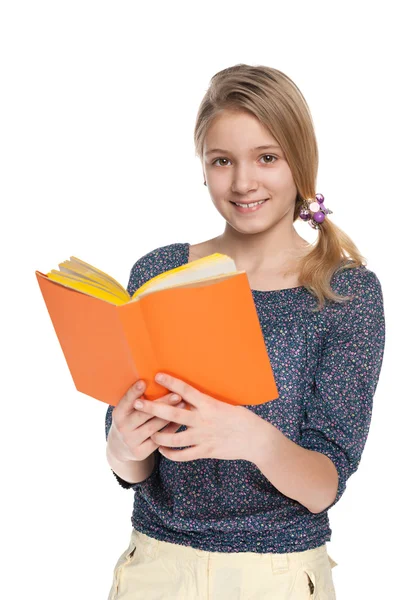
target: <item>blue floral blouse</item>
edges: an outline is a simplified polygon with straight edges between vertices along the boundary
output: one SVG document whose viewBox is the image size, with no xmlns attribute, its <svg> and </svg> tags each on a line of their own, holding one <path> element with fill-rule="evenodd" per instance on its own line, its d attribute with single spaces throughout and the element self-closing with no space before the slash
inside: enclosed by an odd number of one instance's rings
<svg viewBox="0 0 400 600">
<path fill-rule="evenodd" d="M 133 528 L 156 539 L 209 551 L 275 553 L 297 552 L 318 547 L 331 539 L 328 511 L 342 496 L 348 479 L 358 468 L 369 430 L 374 396 L 382 364 L 385 340 L 385 319 L 381 286 L 376 274 L 364 266 L 335 272 L 331 281 L 332 289 L 341 295 L 354 295 L 354 299 L 344 304 L 328 301 L 320 312 L 310 312 L 318 300 L 303 286 L 273 291 L 251 290 L 280 397 L 260 405 L 246 407 L 281 430 L 290 439 L 301 446 L 324 454 L 332 460 L 338 472 L 339 482 L 336 498 L 329 508 L 319 513 L 312 513 L 303 505 L 279 492 L 252 462 L 245 460 L 200 459 L 180 462 L 170 460 L 155 451 L 156 465 L 147 480 L 135 484 L 128 483 L 112 471 L 121 486 L 135 491 L 131 522 Z M 154 250 L 143 256 L 132 266 L 127 290 L 131 296 L 143 284 L 154 276 L 188 262 L 190 243 L 174 243 Z M 113 406 L 109 405 L 105 416 L 106 440 L 111 426 Z"/>
</svg>

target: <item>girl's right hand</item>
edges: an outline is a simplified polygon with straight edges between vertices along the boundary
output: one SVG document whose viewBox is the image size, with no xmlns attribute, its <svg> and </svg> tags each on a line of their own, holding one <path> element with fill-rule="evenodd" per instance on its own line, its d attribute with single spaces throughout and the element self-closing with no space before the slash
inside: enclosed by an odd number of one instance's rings
<svg viewBox="0 0 400 600">
<path fill-rule="evenodd" d="M 120 462 L 145 460 L 149 456 L 160 446 L 151 440 L 152 435 L 167 425 L 164 431 L 168 433 L 175 433 L 182 425 L 137 411 L 134 407 L 134 402 L 143 395 L 146 386 L 138 392 L 134 384 L 124 395 L 112 412 L 112 422 L 107 439 L 107 450 Z M 181 408 L 185 406 L 185 402 L 179 403 L 181 397 L 176 401 L 171 400 L 172 392 L 153 401 L 155 402 L 164 402 Z"/>
</svg>

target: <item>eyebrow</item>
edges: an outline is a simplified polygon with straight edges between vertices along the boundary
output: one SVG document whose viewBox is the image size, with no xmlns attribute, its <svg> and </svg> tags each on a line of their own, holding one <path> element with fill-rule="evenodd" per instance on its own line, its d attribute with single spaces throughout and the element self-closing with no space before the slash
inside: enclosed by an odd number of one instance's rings
<svg viewBox="0 0 400 600">
<path fill-rule="evenodd" d="M 250 150 L 253 151 L 263 149 L 268 149 L 273 148 L 280 149 L 280 146 L 276 145 L 270 145 L 264 145 L 256 147 Z M 204 155 L 207 155 L 218 152 L 219 153 L 229 153 L 229 151 L 217 148 L 216 148 L 206 151 Z"/>
</svg>

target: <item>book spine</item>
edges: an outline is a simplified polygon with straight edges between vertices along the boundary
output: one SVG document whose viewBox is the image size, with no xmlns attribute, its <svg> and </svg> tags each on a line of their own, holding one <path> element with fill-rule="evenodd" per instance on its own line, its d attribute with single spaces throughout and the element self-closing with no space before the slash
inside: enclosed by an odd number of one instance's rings
<svg viewBox="0 0 400 600">
<path fill-rule="evenodd" d="M 135 373 L 137 373 L 137 379 L 143 379 L 147 386 L 143 395 L 145 399 L 154 400 L 168 393 L 168 390 L 154 381 L 154 378 L 160 367 L 148 329 L 142 307 L 142 302 L 139 300 L 116 307 L 117 312 L 129 354 L 135 367 Z M 134 384 L 134 380 L 130 385 Z"/>
</svg>

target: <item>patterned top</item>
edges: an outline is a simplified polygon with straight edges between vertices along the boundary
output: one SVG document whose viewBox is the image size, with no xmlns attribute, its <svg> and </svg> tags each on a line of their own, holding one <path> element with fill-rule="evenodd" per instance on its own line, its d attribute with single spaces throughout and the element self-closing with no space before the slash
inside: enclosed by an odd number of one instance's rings
<svg viewBox="0 0 400 600">
<path fill-rule="evenodd" d="M 135 491 L 131 522 L 133 528 L 157 539 L 208 551 L 231 552 L 285 553 L 302 551 L 320 546 L 332 538 L 327 511 L 342 497 L 348 479 L 358 468 L 369 430 L 374 396 L 380 373 L 385 345 L 385 320 L 381 285 L 375 273 L 364 266 L 335 272 L 331 280 L 331 288 L 341 295 L 355 295 L 354 299 L 343 304 L 327 300 L 323 310 L 316 312 L 309 311 L 318 304 L 316 299 L 304 286 L 272 291 L 251 290 L 280 397 L 259 405 L 245 407 L 270 422 L 298 445 L 328 455 L 338 470 L 339 482 L 336 498 L 327 510 L 315 514 L 295 500 L 284 495 L 274 487 L 254 463 L 244 460 L 199 459 L 180 462 L 170 460 L 155 451 L 155 466 L 150 476 L 140 483 L 130 484 L 113 472 L 121 486 Z M 154 276 L 187 263 L 189 259 L 189 243 L 174 243 L 154 250 L 141 257 L 132 267 L 127 290 L 131 296 L 143 284 Z M 111 426 L 113 406 L 109 405 L 106 415 L 106 439 Z M 187 427 L 183 425 L 177 431 L 184 431 Z"/>
</svg>

